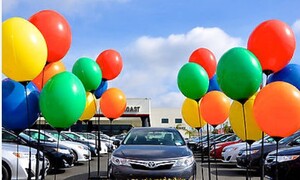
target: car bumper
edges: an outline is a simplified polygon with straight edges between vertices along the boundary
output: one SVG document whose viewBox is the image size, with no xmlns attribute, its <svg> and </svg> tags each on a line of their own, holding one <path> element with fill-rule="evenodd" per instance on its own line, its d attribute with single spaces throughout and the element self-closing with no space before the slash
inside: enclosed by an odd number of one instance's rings
<svg viewBox="0 0 300 180">
<path fill-rule="evenodd" d="M 195 173 L 196 167 L 196 163 L 194 163 L 194 164 L 188 167 L 178 167 L 169 169 L 161 170 L 151 170 L 133 169 L 132 167 L 126 166 L 119 166 L 113 165 L 112 164 L 110 173 L 112 174 L 114 178 L 118 179 L 127 178 L 125 179 L 132 178 L 173 178 L 188 179 L 194 175 Z"/>
<path fill-rule="evenodd" d="M 300 175 L 300 171 L 299 173 L 300 167 L 300 161 L 297 162 L 299 163 L 295 163 L 291 161 L 287 161 L 287 162 L 278 163 L 274 162 L 266 164 L 265 165 L 264 167 L 265 171 L 265 175 L 271 179 L 275 179 L 276 177 L 276 165 L 277 163 L 278 175 L 278 179 L 298 179 Z"/>
<path fill-rule="evenodd" d="M 246 157 L 244 156 L 239 156 L 236 158 L 237 166 L 237 167 L 242 168 L 247 168 L 247 167 L 251 169 L 259 169 L 260 167 L 260 157 L 258 156 L 250 156 L 252 157 L 248 156 Z"/>
<path fill-rule="evenodd" d="M 83 150 L 82 152 L 77 154 L 78 156 L 77 162 L 78 161 L 79 162 L 83 162 L 91 160 L 91 152 L 88 150 Z"/>
<path fill-rule="evenodd" d="M 222 152 L 222 162 L 232 163 L 236 163 L 236 155 L 235 155 L 231 153 Z"/>
</svg>

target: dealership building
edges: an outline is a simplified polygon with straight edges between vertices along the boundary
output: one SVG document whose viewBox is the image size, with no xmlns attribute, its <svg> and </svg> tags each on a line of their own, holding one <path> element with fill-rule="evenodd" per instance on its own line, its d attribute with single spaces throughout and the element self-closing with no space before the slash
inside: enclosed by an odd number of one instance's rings
<svg viewBox="0 0 300 180">
<path fill-rule="evenodd" d="M 93 118 L 87 121 L 79 121 L 71 127 L 71 131 L 96 131 L 100 130 L 104 133 L 112 135 L 113 134 L 119 134 L 127 131 L 133 127 L 144 127 L 148 126 L 155 127 L 177 127 L 183 136 L 187 136 L 185 134 L 186 130 L 190 130 L 192 128 L 186 124 L 182 117 L 180 108 L 151 108 L 151 99 L 147 98 L 127 98 L 127 106 L 122 116 L 110 122 L 108 118 L 104 117 L 99 109 L 99 100 L 97 100 L 97 106 L 98 111 Z M 46 126 L 45 128 L 49 127 L 43 119 L 39 123 Z"/>
</svg>

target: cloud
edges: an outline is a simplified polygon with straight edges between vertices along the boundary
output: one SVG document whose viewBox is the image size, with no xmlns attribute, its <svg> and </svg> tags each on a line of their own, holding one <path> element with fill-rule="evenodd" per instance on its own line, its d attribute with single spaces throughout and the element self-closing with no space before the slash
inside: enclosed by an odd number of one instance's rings
<svg viewBox="0 0 300 180">
<path fill-rule="evenodd" d="M 219 28 L 209 28 L 197 27 L 184 34 L 172 34 L 167 37 L 158 37 L 142 36 L 126 47 L 122 54 L 124 67 L 119 77 L 109 83 L 109 87 L 118 87 L 125 93 L 127 97 L 151 98 L 152 107 L 181 107 L 184 98 L 177 86 L 177 75 L 179 70 L 188 60 L 191 53 L 198 48 L 204 47 L 212 51 L 218 60 L 228 49 L 238 46 L 241 46 L 242 42 L 240 38 L 236 38 L 232 37 Z"/>
<path fill-rule="evenodd" d="M 300 19 L 297 20 L 293 23 L 292 28 L 295 34 L 299 34 L 300 36 Z"/>
</svg>

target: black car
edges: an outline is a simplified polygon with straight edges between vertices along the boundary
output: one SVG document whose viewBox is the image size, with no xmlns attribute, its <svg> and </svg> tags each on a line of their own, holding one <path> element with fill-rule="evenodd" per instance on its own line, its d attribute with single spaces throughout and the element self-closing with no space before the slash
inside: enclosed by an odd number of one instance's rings
<svg viewBox="0 0 300 180">
<path fill-rule="evenodd" d="M 48 171 L 56 170 L 60 168 L 63 168 L 72 166 L 74 162 L 74 155 L 73 155 L 71 150 L 67 147 L 62 145 L 57 146 L 57 144 L 50 143 L 42 141 L 41 142 L 37 142 L 36 140 L 31 138 L 27 135 L 23 133 L 20 133 L 19 136 L 9 131 L 5 130 L 2 129 L 2 142 L 11 142 L 28 146 L 38 149 L 43 153 L 48 160 L 49 164 L 48 163 L 49 168 Z"/>
<path fill-rule="evenodd" d="M 111 155 L 107 172 L 110 179 L 130 179 L 135 178 L 139 179 L 152 178 L 172 178 L 187 179 L 191 178 L 196 179 L 196 163 L 192 151 L 187 146 L 179 131 L 174 128 L 138 127 L 140 128 L 132 128 L 116 150 Z"/>
<path fill-rule="evenodd" d="M 237 161 L 237 166 L 240 168 L 246 168 L 255 169 L 259 170 L 262 169 L 261 149 L 261 145 L 263 144 L 256 144 L 258 145 L 254 145 L 250 148 L 249 149 L 248 147 L 246 152 L 246 148 L 241 149 L 236 159 Z M 280 148 L 289 147 L 293 146 L 294 140 L 300 136 L 300 131 L 297 132 L 290 136 L 282 139 L 278 142 L 278 147 Z M 265 143 L 263 147 L 264 147 L 263 156 L 264 159 L 270 152 L 276 150 L 276 143 Z"/>
<path fill-rule="evenodd" d="M 201 149 L 202 151 L 203 144 L 207 142 L 207 135 L 202 135 L 204 136 L 196 137 L 192 138 L 187 141 L 187 146 L 194 152 L 200 152 Z M 225 136 L 225 134 L 210 134 L 209 136 L 209 140 L 212 141 L 212 140 L 220 137 Z"/>
<path fill-rule="evenodd" d="M 286 148 L 279 149 L 278 151 L 277 162 L 276 159 L 276 151 L 273 151 L 268 154 L 266 158 L 264 167 L 265 169 L 265 173 L 266 177 L 273 179 L 276 179 L 276 176 L 281 180 L 289 179 L 290 180 L 298 180 L 300 176 L 300 137 L 299 137 L 293 141 L 291 145 L 295 145 L 294 147 Z M 278 174 L 276 175 L 276 167 L 277 165 Z"/>
</svg>

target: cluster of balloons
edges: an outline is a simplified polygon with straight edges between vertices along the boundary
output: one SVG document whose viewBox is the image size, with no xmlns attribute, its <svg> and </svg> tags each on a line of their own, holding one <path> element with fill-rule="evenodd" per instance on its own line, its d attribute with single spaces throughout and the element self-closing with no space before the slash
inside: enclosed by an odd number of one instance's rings
<svg viewBox="0 0 300 180">
<path fill-rule="evenodd" d="M 186 98 L 182 106 L 182 110 L 181 111 L 183 118 L 191 127 L 199 129 L 203 127 L 207 123 L 215 127 L 216 126 L 224 122 L 228 117 L 229 112 L 230 102 L 229 98 L 222 92 L 221 92 L 218 84 L 216 80 L 216 70 L 217 64 L 216 59 L 213 53 L 209 50 L 205 48 L 196 49 L 190 56 L 189 62 L 182 66 L 178 73 L 177 82 L 179 88 L 182 93 Z"/>
<path fill-rule="evenodd" d="M 107 81 L 115 78 L 120 74 L 123 65 L 121 55 L 116 51 L 111 49 L 103 51 L 97 58 L 97 62 L 90 58 L 84 57 L 78 59 L 73 66 L 72 72 L 67 72 L 62 60 L 70 48 L 72 39 L 71 29 L 67 21 L 62 15 L 55 11 L 51 10 L 42 10 L 33 15 L 27 20 L 19 17 L 15 17 L 8 19 L 2 23 L 2 30 L 3 74 L 9 78 L 2 80 L 2 107 L 3 115 L 2 124 L 4 128 L 18 132 L 32 126 L 41 114 L 50 125 L 58 130 L 68 128 L 78 120 L 87 120 L 93 117 L 97 110 L 96 102 L 96 98 L 100 98 L 105 95 L 105 99 L 101 103 L 101 107 L 105 116 L 109 118 L 116 118 L 124 112 L 126 107 L 126 99 L 124 94 L 116 88 L 111 91 L 107 90 Z M 122 106 L 114 105 L 109 102 L 114 96 L 120 99 Z M 116 99 L 114 103 L 120 103 Z"/>
<path fill-rule="evenodd" d="M 185 121 L 193 128 L 201 128 L 203 124 L 202 120 L 213 126 L 216 126 L 224 122 L 228 117 L 231 125 L 235 133 L 244 141 L 253 142 L 261 138 L 262 132 L 274 137 L 282 138 L 290 135 L 300 129 L 300 66 L 296 64 L 289 64 L 295 50 L 296 43 L 294 34 L 291 28 L 285 23 L 279 20 L 267 20 L 256 27 L 249 37 L 247 48 L 237 47 L 232 48 L 223 54 L 217 64 L 212 53 L 208 50 L 204 48 L 200 48 L 193 52 L 190 57 L 190 61 L 181 68 L 178 74 L 177 79 L 178 86 L 183 95 L 187 98 L 182 105 L 182 114 Z M 265 73 L 267 85 L 263 86 L 263 77 Z"/>
</svg>

